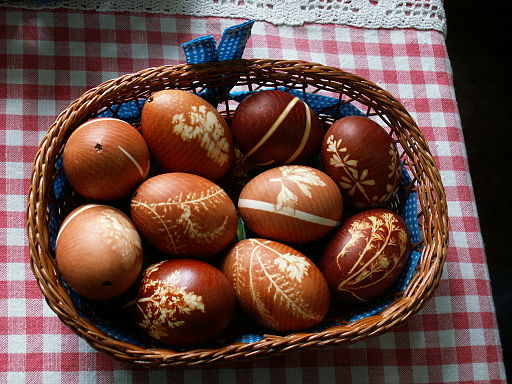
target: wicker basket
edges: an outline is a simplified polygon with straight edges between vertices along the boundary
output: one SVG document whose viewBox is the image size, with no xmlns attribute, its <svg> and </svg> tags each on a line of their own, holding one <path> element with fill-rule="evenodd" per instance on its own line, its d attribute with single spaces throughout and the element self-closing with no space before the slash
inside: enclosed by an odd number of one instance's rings
<svg viewBox="0 0 512 384">
<path fill-rule="evenodd" d="M 406 110 L 394 97 L 371 82 L 339 69 L 301 61 L 268 60 L 252 59 L 209 64 L 166 66 L 148 69 L 108 81 L 86 92 L 59 115 L 42 141 L 34 162 L 28 204 L 28 234 L 32 270 L 49 305 L 64 323 L 96 349 L 106 353 L 117 359 L 146 367 L 193 366 L 247 359 L 288 351 L 337 345 L 358 341 L 367 337 L 385 332 L 403 322 L 423 307 L 437 287 L 446 255 L 448 236 L 448 223 L 446 199 L 440 176 L 426 142 L 416 124 Z M 201 92 L 207 89 L 217 89 L 220 93 L 220 107 L 228 117 L 233 109 L 233 102 L 222 101 L 231 85 L 252 91 L 267 87 L 282 87 L 338 97 L 340 107 L 348 102 L 355 104 L 366 114 L 378 118 L 387 125 L 401 152 L 401 159 L 413 179 L 409 188 L 417 193 L 418 213 L 422 242 L 416 245 L 422 256 L 407 288 L 386 309 L 372 316 L 349 322 L 344 320 L 317 332 L 304 332 L 285 335 L 268 335 L 256 342 L 235 342 L 210 348 L 183 350 L 172 350 L 164 347 L 147 348 L 112 337 L 83 316 L 60 279 L 51 249 L 49 225 L 52 200 L 52 184 L 58 169 L 56 163 L 71 132 L 80 124 L 109 106 L 147 97 L 153 92 L 165 88 L 173 88 Z M 319 117 L 331 123 L 334 116 L 320 112 Z"/>
</svg>

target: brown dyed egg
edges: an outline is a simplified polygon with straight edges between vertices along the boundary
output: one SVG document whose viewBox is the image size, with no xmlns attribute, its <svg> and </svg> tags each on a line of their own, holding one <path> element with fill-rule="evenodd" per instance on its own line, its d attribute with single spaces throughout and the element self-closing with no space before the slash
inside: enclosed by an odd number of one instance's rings
<svg viewBox="0 0 512 384">
<path fill-rule="evenodd" d="M 401 217 L 394 212 L 386 209 L 373 209 L 361 212 L 347 219 L 326 247 L 319 261 L 319 266 L 329 285 L 333 300 L 350 303 L 367 301 L 380 296 L 388 290 L 398 277 L 404 266 L 410 247 L 410 243 L 406 225 Z"/>
<path fill-rule="evenodd" d="M 63 156 L 63 165 L 65 173 L 72 187 L 81 195 L 89 199 L 104 201 L 119 199 L 131 194 L 138 184 L 148 177 L 150 162 L 150 157 L 147 145 L 139 132 L 127 122 L 113 118 L 96 118 L 88 121 L 81 125 L 72 133 L 65 146 Z"/>
<path fill-rule="evenodd" d="M 234 288 L 237 299 L 244 311 L 255 321 L 266 327 L 278 331 L 291 331 L 304 329 L 314 326 L 324 319 L 329 307 L 329 290 L 326 282 L 319 269 L 305 255 L 286 245 L 273 241 L 261 239 L 247 239 L 239 242 L 229 251 L 223 263 L 222 270 L 231 282 Z"/>
<path fill-rule="evenodd" d="M 235 297 L 231 284 L 221 271 L 211 265 L 201 261 L 189 259 L 177 259 L 164 261 L 150 266 L 144 273 L 138 295 L 135 304 L 135 316 L 138 325 L 153 338 L 163 342 L 175 345 L 189 345 L 205 342 L 222 333 L 227 327 L 234 313 Z"/>
<path fill-rule="evenodd" d="M 235 207 L 232 201 L 223 189 L 214 183 L 198 175 L 177 172 L 158 175 L 150 178 L 140 185 L 133 195 L 131 202 L 131 216 L 138 230 L 156 248 L 170 255 L 204 258 L 217 254 L 229 245 L 235 238 L 237 226 L 237 215 Z"/>
<path fill-rule="evenodd" d="M 276 165 L 289 164 L 293 162 L 300 162 L 311 157 L 319 151 L 324 131 L 316 114 L 300 99 L 288 93 L 276 90 L 269 90 L 255 93 L 242 101 L 234 112 L 231 127 L 236 145 L 249 160 L 261 165 Z"/>
<path fill-rule="evenodd" d="M 200 97 L 192 93 L 179 90 L 163 90 L 152 94 L 142 108 L 141 125 L 142 133 L 150 149 L 153 158 L 164 172 L 183 172 L 196 174 L 212 180 L 220 179 L 228 170 L 234 157 L 234 147 L 231 133 L 225 120 L 213 106 Z"/>
<path fill-rule="evenodd" d="M 383 207 L 395 196 L 399 183 L 401 170 L 399 156 L 396 146 L 386 131 L 379 124 L 368 118 L 360 116 L 349 116 L 336 121 L 328 130 L 324 137 L 322 147 L 322 162 L 324 171 L 337 183 L 341 190 L 346 202 L 358 208 Z"/>
<path fill-rule="evenodd" d="M 56 243 L 56 259 L 58 268 L 65 282 L 78 293 L 85 297 L 96 300 L 105 300 L 114 298 L 127 291 L 137 278 L 141 270 L 143 256 L 142 251 L 141 239 L 132 222 L 125 214 L 115 208 L 103 205 L 87 204 L 75 209 L 66 217 L 59 230 Z"/>
<path fill-rule="evenodd" d="M 338 225 L 342 214 L 342 195 L 333 180 L 324 173 L 311 167 L 295 165 L 289 165 L 274 168 L 261 173 L 249 181 L 240 193 L 238 204 L 240 214 L 248 228 L 260 236 L 286 242 L 299 244 L 314 241 L 325 235 Z"/>
</svg>

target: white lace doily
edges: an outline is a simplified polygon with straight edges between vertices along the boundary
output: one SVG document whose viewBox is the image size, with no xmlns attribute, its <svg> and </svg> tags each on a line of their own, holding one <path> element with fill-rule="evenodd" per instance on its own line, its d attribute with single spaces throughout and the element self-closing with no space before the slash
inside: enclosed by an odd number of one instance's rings
<svg viewBox="0 0 512 384">
<path fill-rule="evenodd" d="M 123 11 L 189 15 L 196 16 L 208 16 L 229 17 L 262 20 L 278 25 L 301 25 L 305 23 L 325 23 L 342 24 L 359 27 L 372 28 L 408 28 L 446 32 L 446 20 L 442 0 L 180 0 L 30 0 L 12 1 L 6 0 L 2 5 L 41 9 L 46 8 L 64 8 L 106 11 Z"/>
</svg>

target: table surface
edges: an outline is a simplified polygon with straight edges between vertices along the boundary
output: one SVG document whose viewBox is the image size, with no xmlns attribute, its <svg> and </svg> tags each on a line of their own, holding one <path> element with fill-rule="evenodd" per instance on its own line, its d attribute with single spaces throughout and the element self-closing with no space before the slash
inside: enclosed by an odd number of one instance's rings
<svg viewBox="0 0 512 384">
<path fill-rule="evenodd" d="M 261 22 L 255 24 L 243 57 L 302 59 L 341 68 L 371 80 L 398 97 L 423 131 L 442 176 L 447 195 L 451 229 L 447 260 L 439 286 L 433 297 L 417 315 L 388 333 L 346 346 L 316 351 L 304 351 L 222 367 L 152 370 L 131 367 L 95 350 L 68 329 L 48 307 L 31 273 L 25 228 L 25 211 L 31 168 L 38 144 L 58 113 L 86 90 L 108 79 L 149 67 L 184 62 L 180 44 L 196 37 L 211 33 L 218 41 L 223 29 L 244 20 L 221 18 L 65 10 L 38 11 L 14 8 L 0 8 L 0 69 L 0 128 L 1 132 L 0 205 L 0 381 L 9 383 L 140 382 L 159 382 L 163 380 L 191 383 L 204 382 L 329 382 L 502 383 L 506 381 L 487 267 L 452 80 L 452 74 L 443 34 L 439 31 L 406 29 L 365 29 L 340 25 L 318 24 L 290 27 Z"/>
</svg>

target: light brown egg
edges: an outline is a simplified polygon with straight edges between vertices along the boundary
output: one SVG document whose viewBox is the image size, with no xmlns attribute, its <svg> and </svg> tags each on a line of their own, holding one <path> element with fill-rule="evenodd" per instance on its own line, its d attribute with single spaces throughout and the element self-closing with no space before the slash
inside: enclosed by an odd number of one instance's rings
<svg viewBox="0 0 512 384">
<path fill-rule="evenodd" d="M 329 307 L 329 291 L 326 281 L 317 267 L 305 255 L 286 245 L 273 241 L 262 239 L 247 239 L 239 242 L 229 251 L 223 263 L 222 270 L 233 285 L 237 299 L 244 311 L 255 321 L 268 328 L 279 331 L 291 331 L 304 329 L 314 326 L 324 319 Z"/>
<path fill-rule="evenodd" d="M 137 324 L 152 337 L 163 342 L 175 345 L 188 345 L 206 342 L 223 332 L 229 324 L 233 315 L 235 306 L 235 297 L 231 284 L 221 271 L 209 264 L 198 260 L 186 259 L 178 259 L 164 261 L 150 266 L 144 273 L 138 295 L 135 304 L 135 316 Z"/>
<path fill-rule="evenodd" d="M 136 187 L 140 183 L 148 176 L 150 164 L 150 157 L 148 148 L 141 134 L 127 122 L 113 118 L 96 118 L 88 121 L 81 125 L 72 133 L 65 146 L 63 156 L 63 165 L 65 173 L 72 187 L 81 195 L 89 199 L 100 201 L 116 200 L 130 195 Z"/>
<path fill-rule="evenodd" d="M 140 237 L 130 219 L 120 211 L 112 207 L 101 205 L 89 204 L 78 207 L 66 217 L 59 230 L 56 243 L 56 256 L 57 266 L 64 280 L 71 288 L 84 297 L 96 300 L 105 300 L 114 298 L 127 291 L 137 278 L 141 270 L 143 255 Z"/>
<path fill-rule="evenodd" d="M 360 116 L 351 116 L 340 119 L 331 125 L 324 137 L 322 147 L 322 159 L 323 169 L 338 185 L 343 194 L 345 202 L 355 207 L 364 209 L 368 208 L 385 207 L 387 203 L 391 201 L 396 194 L 399 184 L 401 169 L 399 155 L 395 144 L 385 130 L 378 124 L 369 118 Z"/>
<path fill-rule="evenodd" d="M 235 238 L 237 225 L 237 214 L 233 202 L 223 189 L 216 184 L 200 176 L 186 173 L 175 172 L 155 176 L 148 179 L 137 188 L 131 200 L 131 216 L 137 228 L 144 237 L 159 250 L 167 254 L 177 256 L 187 256 L 195 258 L 204 258 L 212 256 L 218 253 L 228 246 Z"/>
<path fill-rule="evenodd" d="M 179 90 L 162 90 L 152 94 L 142 108 L 141 123 L 142 133 L 148 144 L 153 158 L 164 172 L 182 172 L 196 174 L 215 181 L 219 179 L 228 171 L 234 156 L 234 148 L 231 133 L 225 120 L 213 106 L 200 97 L 190 92 Z"/>
<path fill-rule="evenodd" d="M 280 241 L 298 244 L 317 240 L 335 228 L 339 223 L 343 209 L 342 195 L 333 180 L 323 172 L 308 166 L 290 165 L 270 169 L 258 175 L 248 182 L 241 192 L 238 202 L 238 206 L 240 214 L 248 228 L 260 236 Z"/>
<path fill-rule="evenodd" d="M 328 244 L 319 261 L 319 266 L 327 281 L 331 290 L 333 300 L 350 303 L 367 301 L 378 297 L 386 292 L 398 277 L 405 263 L 410 246 L 407 228 L 402 218 L 395 212 L 385 209 L 374 209 L 361 212 L 347 219 Z"/>
</svg>

